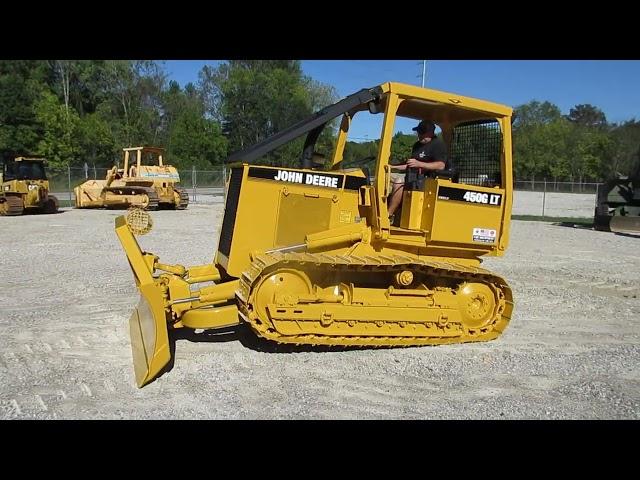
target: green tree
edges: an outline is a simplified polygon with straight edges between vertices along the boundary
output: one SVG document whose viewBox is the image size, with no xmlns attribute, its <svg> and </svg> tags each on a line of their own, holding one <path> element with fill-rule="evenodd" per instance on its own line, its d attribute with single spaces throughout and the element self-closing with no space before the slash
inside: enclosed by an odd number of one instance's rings
<svg viewBox="0 0 640 480">
<path fill-rule="evenodd" d="M 187 85 L 185 98 L 182 107 L 175 114 L 175 119 L 172 126 L 169 142 L 169 152 L 172 164 L 184 168 L 194 165 L 198 168 L 207 169 L 214 165 L 221 165 L 227 153 L 227 139 L 223 136 L 220 124 L 212 119 L 205 118 L 204 109 L 202 103 L 198 101 L 192 86 Z"/>
<path fill-rule="evenodd" d="M 215 68 L 205 67 L 200 75 L 199 90 L 204 101 L 207 114 L 223 121 L 223 130 L 229 142 L 229 152 L 246 148 L 284 129 L 310 115 L 318 108 L 320 103 L 332 103 L 336 96 L 332 88 L 315 82 L 303 75 L 299 61 L 269 60 L 232 60 Z M 263 160 L 264 163 L 276 163 L 284 165 L 292 165 L 298 162 L 303 141 L 302 139 L 283 146 Z M 332 131 L 328 127 L 317 143 L 328 149 L 332 144 Z"/>
<path fill-rule="evenodd" d="M 95 113 L 88 114 L 81 118 L 78 127 L 80 150 L 78 161 L 76 166 L 82 166 L 86 162 L 89 166 L 108 167 L 114 165 L 116 159 L 119 158 L 121 146 L 116 144 L 109 120 L 100 107 Z"/>
<path fill-rule="evenodd" d="M 227 141 L 218 122 L 207 117 L 201 95 L 197 88 L 191 83 L 187 84 L 183 92 L 178 83 L 171 80 L 168 88 L 162 95 L 163 105 L 162 128 L 168 132 L 168 138 L 166 144 L 171 163 L 182 168 L 187 168 L 193 165 L 201 169 L 208 169 L 215 165 L 221 165 L 227 153 Z"/>
<path fill-rule="evenodd" d="M 533 101 L 514 109 L 518 119 L 514 123 L 514 171 L 518 179 L 533 179 L 543 177 L 550 177 L 576 181 L 599 180 L 608 177 L 629 155 L 619 153 L 622 147 L 621 136 L 610 130 L 603 112 L 591 104 L 576 105 L 567 116 L 560 115 L 559 109 L 551 103 Z"/>
<path fill-rule="evenodd" d="M 416 141 L 416 136 L 404 134 L 401 132 L 397 132 L 392 139 L 391 152 L 391 160 L 396 163 L 401 163 L 410 158 L 412 148 Z"/>
<path fill-rule="evenodd" d="M 603 171 L 603 178 L 616 177 L 621 175 L 626 176 L 633 174 L 640 164 L 640 121 L 633 119 L 613 126 L 610 136 L 613 145 L 612 150 L 611 161 L 607 168 Z"/>
<path fill-rule="evenodd" d="M 149 61 L 128 61 L 105 61 L 105 68 L 106 86 L 110 94 L 110 102 L 112 118 L 112 130 L 115 136 L 116 143 L 125 146 L 132 146 L 144 144 L 160 144 L 161 122 L 161 97 L 166 79 L 166 74 L 157 62 Z"/>
<path fill-rule="evenodd" d="M 42 132 L 42 126 L 36 117 L 34 107 L 40 96 L 41 92 L 47 89 L 47 83 L 50 79 L 50 71 L 46 62 L 42 61 L 8 60 L 0 60 L 0 152 L 7 152 L 31 154 L 36 151 Z"/>
<path fill-rule="evenodd" d="M 79 118 L 73 107 L 68 110 L 51 91 L 43 91 L 40 98 L 35 105 L 36 118 L 42 125 L 44 130 L 37 147 L 37 153 L 46 157 L 53 168 L 71 165 L 78 158 L 79 146 L 77 139 Z"/>
<path fill-rule="evenodd" d="M 541 102 L 534 100 L 526 104 L 518 106 L 514 110 L 515 118 L 513 126 L 516 131 L 520 129 L 542 124 L 546 124 L 559 119 L 561 116 L 561 111 L 556 105 L 547 101 Z"/>
<path fill-rule="evenodd" d="M 584 127 L 599 128 L 606 127 L 607 125 L 606 115 L 598 108 L 590 104 L 580 104 L 570 109 L 569 115 L 567 115 L 567 119 L 576 124 Z"/>
<path fill-rule="evenodd" d="M 547 149 L 546 167 L 542 175 L 556 179 L 559 178 L 566 178 L 570 175 L 571 169 L 571 163 L 575 156 L 571 150 L 570 145 L 567 141 L 571 134 L 573 128 L 571 124 L 561 117 L 542 128 L 541 136 L 544 143 L 541 147 Z"/>
<path fill-rule="evenodd" d="M 211 119 L 207 119 L 197 110 L 188 108 L 183 111 L 177 119 L 174 127 L 171 132 L 169 153 L 172 164 L 183 169 L 194 164 L 197 168 L 205 169 L 210 168 L 214 165 L 221 165 L 227 153 L 227 141 L 222 134 L 221 126 Z"/>
<path fill-rule="evenodd" d="M 375 165 L 375 159 L 377 157 L 379 146 L 379 141 L 362 142 L 357 142 L 349 141 L 346 143 L 343 157 L 343 167 L 356 166 L 366 166 L 371 170 Z M 360 162 L 364 159 L 372 156 L 374 158 L 365 163 Z"/>
<path fill-rule="evenodd" d="M 514 149 L 514 172 L 516 179 L 520 180 L 563 176 L 569 174 L 569 153 L 566 149 L 566 136 L 570 130 L 570 123 L 562 117 L 560 109 L 555 105 L 547 101 L 541 102 L 533 100 L 527 104 L 516 107 L 514 111 L 515 117 L 513 133 Z"/>
<path fill-rule="evenodd" d="M 609 174 L 611 159 L 615 154 L 615 143 L 609 134 L 596 128 L 582 128 L 578 127 L 574 133 L 572 155 L 570 160 L 571 174 L 571 178 L 576 181 L 595 180 L 606 178 Z"/>
</svg>

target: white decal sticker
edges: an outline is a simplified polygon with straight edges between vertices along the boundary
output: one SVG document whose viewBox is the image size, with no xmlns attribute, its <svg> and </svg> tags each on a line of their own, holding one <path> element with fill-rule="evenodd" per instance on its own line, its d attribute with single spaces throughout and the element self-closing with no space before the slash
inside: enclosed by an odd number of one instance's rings
<svg viewBox="0 0 640 480">
<path fill-rule="evenodd" d="M 332 177 L 315 174 L 312 174 L 300 172 L 293 172 L 279 169 L 273 179 L 277 181 L 282 181 L 312 185 L 327 187 L 338 188 L 338 183 L 339 177 Z"/>
<path fill-rule="evenodd" d="M 491 243 L 495 243 L 496 239 L 496 235 L 497 233 L 495 229 L 481 228 L 473 228 L 473 242 Z"/>
</svg>

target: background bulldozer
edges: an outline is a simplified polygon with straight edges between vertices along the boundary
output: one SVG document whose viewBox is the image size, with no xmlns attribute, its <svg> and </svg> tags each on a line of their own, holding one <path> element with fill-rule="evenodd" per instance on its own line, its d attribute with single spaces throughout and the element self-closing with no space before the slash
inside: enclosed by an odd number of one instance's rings
<svg viewBox="0 0 640 480">
<path fill-rule="evenodd" d="M 599 186 L 596 201 L 594 220 L 594 226 L 596 230 L 624 233 L 640 233 L 640 159 L 638 159 L 633 173 L 627 177 L 611 179 Z"/>
<path fill-rule="evenodd" d="M 2 170 L 0 176 L 0 183 L 2 187 L 0 194 L 0 216 L 13 216 L 22 215 L 25 211 L 37 213 L 57 213 L 59 204 L 57 198 L 49 193 L 49 182 L 46 175 L 44 158 L 36 158 L 19 156 L 14 158 L 8 158 L 3 161 Z"/>
<path fill-rule="evenodd" d="M 116 229 L 142 296 L 129 321 L 136 380 L 141 387 L 159 374 L 170 360 L 169 332 L 177 328 L 210 329 L 232 326 L 244 321 L 259 336 L 281 343 L 373 347 L 428 345 L 492 340 L 500 335 L 509 322 L 513 308 L 512 293 L 504 278 L 479 267 L 482 255 L 502 256 L 508 245 L 513 183 L 512 178 L 511 108 L 455 94 L 396 83 L 386 83 L 349 96 L 285 130 L 227 159 L 232 166 L 227 188 L 225 209 L 217 250 L 213 263 L 188 268 L 160 263 L 158 257 L 141 249 L 133 233 L 145 231 L 144 212 L 116 219 Z M 390 183 L 390 151 L 396 118 L 429 119 L 440 125 L 454 168 L 428 175 L 416 170 L 406 176 L 401 217 L 398 226 L 390 224 L 387 206 Z M 363 166 L 343 164 L 343 156 L 352 120 L 359 115 L 381 115 L 380 145 L 374 167 L 365 175 Z M 251 164 L 264 155 L 306 134 L 298 169 Z M 341 121 L 333 154 L 322 168 L 313 163 L 316 142 L 323 129 L 338 117 Z"/>
<path fill-rule="evenodd" d="M 135 147 L 123 149 L 124 155 L 122 170 L 116 166 L 107 172 L 106 180 L 89 180 L 74 188 L 75 208 L 122 208 L 137 207 L 149 210 L 164 208 L 186 209 L 189 202 L 188 193 L 175 185 L 180 181 L 179 175 L 174 166 L 163 164 L 164 149 L 155 147 Z"/>
</svg>

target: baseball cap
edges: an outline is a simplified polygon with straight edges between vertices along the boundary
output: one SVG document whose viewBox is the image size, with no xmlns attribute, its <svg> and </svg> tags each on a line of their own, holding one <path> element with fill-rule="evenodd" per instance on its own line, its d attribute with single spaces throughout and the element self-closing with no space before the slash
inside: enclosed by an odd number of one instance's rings
<svg viewBox="0 0 640 480">
<path fill-rule="evenodd" d="M 435 132 L 435 124 L 431 121 L 427 120 L 422 120 L 416 127 L 411 130 L 416 131 L 421 134 L 424 133 L 431 132 Z"/>
</svg>

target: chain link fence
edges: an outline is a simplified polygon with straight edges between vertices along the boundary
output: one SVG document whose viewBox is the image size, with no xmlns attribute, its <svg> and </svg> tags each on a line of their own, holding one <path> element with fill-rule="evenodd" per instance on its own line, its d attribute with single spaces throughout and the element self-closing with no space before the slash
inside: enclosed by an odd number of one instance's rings
<svg viewBox="0 0 640 480">
<path fill-rule="evenodd" d="M 602 183 L 586 182 L 577 182 L 555 181 L 543 179 L 545 180 L 533 181 L 529 180 L 517 181 L 514 182 L 514 189 L 522 191 L 550 192 L 573 193 L 578 193 L 593 194 L 597 193 L 598 187 Z"/>
<path fill-rule="evenodd" d="M 539 216 L 553 218 L 593 218 L 598 190 L 603 183 L 583 182 L 563 182 L 543 180 L 539 181 L 514 181 L 514 201 L 512 215 Z"/>
<path fill-rule="evenodd" d="M 69 207 L 75 205 L 74 188 L 88 180 L 104 180 L 110 168 L 90 167 L 68 167 L 63 169 L 48 169 L 47 174 L 50 184 L 50 192 L 57 197 L 60 202 L 60 206 Z M 189 170 L 179 170 L 180 179 L 179 186 L 188 192 L 191 203 L 216 203 L 216 197 L 223 196 L 226 177 L 225 169 L 221 167 L 217 170 L 197 170 L 193 168 Z"/>
<path fill-rule="evenodd" d="M 573 182 L 563 182 L 543 180 L 537 181 L 514 181 L 514 198 L 513 215 L 555 217 L 592 218 L 598 190 L 601 183 Z M 188 192 L 191 203 L 211 204 L 223 201 L 227 172 L 223 167 L 215 170 L 198 170 L 194 168 L 179 170 L 180 180 L 179 185 Z M 48 176 L 52 193 L 60 200 L 60 206 L 74 206 L 74 187 L 90 179 L 104 180 L 109 169 L 92 167 L 80 168 L 48 169 Z"/>
</svg>

